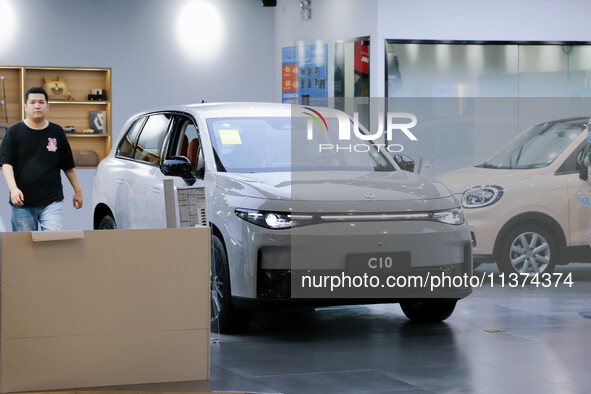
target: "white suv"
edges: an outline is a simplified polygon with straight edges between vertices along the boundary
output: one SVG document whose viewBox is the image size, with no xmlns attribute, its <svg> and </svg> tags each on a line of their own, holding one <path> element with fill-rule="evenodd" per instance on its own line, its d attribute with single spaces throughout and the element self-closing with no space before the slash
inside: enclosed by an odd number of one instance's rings
<svg viewBox="0 0 591 394">
<path fill-rule="evenodd" d="M 314 278 L 373 275 L 380 277 L 411 274 L 424 278 L 430 275 L 471 275 L 472 261 L 470 235 L 458 202 L 442 184 L 402 170 L 389 155 L 365 140 L 353 150 L 328 151 L 322 150 L 338 138 L 340 128 L 353 126 L 351 118 L 337 110 L 262 103 L 225 103 L 167 107 L 138 114 L 129 119 L 110 154 L 98 167 L 93 192 L 94 228 L 166 228 L 163 180 L 173 179 L 176 188 L 192 184 L 205 186 L 212 237 L 212 326 L 227 332 L 245 326 L 254 307 L 265 305 L 283 305 L 288 301 L 317 305 L 345 303 L 399 302 L 408 317 L 417 321 L 440 321 L 451 315 L 457 300 L 471 293 L 469 285 L 432 290 L 418 286 L 404 289 L 385 288 L 385 282 L 377 289 L 330 289 L 326 286 L 303 286 L 302 276 L 318 274 Z"/>
<path fill-rule="evenodd" d="M 591 184 L 580 176 L 588 141 L 587 125 L 589 117 L 544 122 L 522 132 L 485 163 L 475 166 L 449 172 L 436 177 L 452 190 L 462 202 L 473 239 L 475 263 L 496 262 L 500 270 L 506 273 L 551 273 L 556 264 L 566 264 L 570 262 L 591 262 Z"/>
</svg>

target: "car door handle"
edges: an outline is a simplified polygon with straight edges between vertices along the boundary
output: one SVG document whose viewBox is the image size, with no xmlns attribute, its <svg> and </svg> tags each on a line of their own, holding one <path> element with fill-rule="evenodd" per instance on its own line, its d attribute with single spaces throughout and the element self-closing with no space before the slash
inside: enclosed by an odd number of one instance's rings
<svg viewBox="0 0 591 394">
<path fill-rule="evenodd" d="M 152 186 L 150 190 L 154 193 L 160 194 L 159 193 L 161 192 L 162 188 L 158 186 Z"/>
<path fill-rule="evenodd" d="M 116 183 L 124 183 L 124 182 L 123 178 L 113 178 L 113 182 Z"/>
</svg>

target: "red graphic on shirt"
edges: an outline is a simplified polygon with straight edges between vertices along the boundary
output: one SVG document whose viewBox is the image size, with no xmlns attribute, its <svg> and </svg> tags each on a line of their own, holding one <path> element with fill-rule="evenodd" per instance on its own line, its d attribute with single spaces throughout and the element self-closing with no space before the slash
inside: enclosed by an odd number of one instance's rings
<svg viewBox="0 0 591 394">
<path fill-rule="evenodd" d="M 56 152 L 57 150 L 57 142 L 56 138 L 48 138 L 48 141 L 47 150 L 51 152 Z"/>
</svg>

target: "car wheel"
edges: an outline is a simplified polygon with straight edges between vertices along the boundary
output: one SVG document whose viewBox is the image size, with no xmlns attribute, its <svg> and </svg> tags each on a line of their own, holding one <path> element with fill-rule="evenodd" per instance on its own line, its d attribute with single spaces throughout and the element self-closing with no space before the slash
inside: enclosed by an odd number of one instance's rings
<svg viewBox="0 0 591 394">
<path fill-rule="evenodd" d="M 556 263 L 557 255 L 557 247 L 552 235 L 545 229 L 537 225 L 532 224 L 520 226 L 511 231 L 505 236 L 501 245 L 498 257 L 498 266 L 500 271 L 507 274 L 511 274 L 515 273 L 519 274 L 524 273 L 531 275 L 538 273 L 552 273 Z"/>
<path fill-rule="evenodd" d="M 212 235 L 211 248 L 211 322 L 211 330 L 215 332 L 226 333 L 235 332 L 245 328 L 250 321 L 251 315 L 250 311 L 244 311 L 235 309 L 232 304 L 231 299 L 230 280 L 227 255 L 224 245 L 217 235 Z"/>
<path fill-rule="evenodd" d="M 433 323 L 440 322 L 448 318 L 454 311 L 457 300 L 455 299 L 423 299 L 421 300 L 409 300 L 400 302 L 401 309 L 404 313 L 412 322 L 421 323 Z"/>
<path fill-rule="evenodd" d="M 100 221 L 98 227 L 96 228 L 100 230 L 109 229 L 117 229 L 117 227 L 114 218 L 110 215 L 105 215 Z"/>
</svg>

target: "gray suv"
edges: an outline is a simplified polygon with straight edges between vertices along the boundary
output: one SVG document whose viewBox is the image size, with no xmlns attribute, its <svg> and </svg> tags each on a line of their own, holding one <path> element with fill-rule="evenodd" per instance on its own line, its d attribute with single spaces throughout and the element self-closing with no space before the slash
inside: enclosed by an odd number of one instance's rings
<svg viewBox="0 0 591 394">
<path fill-rule="evenodd" d="M 95 228 L 166 228 L 163 181 L 172 178 L 176 187 L 203 185 L 206 192 L 212 239 L 212 325 L 226 332 L 246 326 L 253 310 L 266 306 L 293 304 L 320 305 L 351 303 L 400 302 L 405 314 L 414 321 L 441 321 L 451 314 L 457 301 L 472 292 L 469 286 L 433 288 L 419 285 L 435 275 L 471 275 L 472 257 L 470 235 L 459 203 L 443 184 L 400 169 L 391 156 L 368 141 L 361 141 L 352 149 L 328 149 L 338 143 L 339 132 L 353 126 L 352 118 L 338 110 L 260 103 L 214 103 L 161 108 L 138 114 L 130 118 L 108 157 L 99 164 L 94 184 L 93 207 Z M 337 290 L 334 286 L 336 279 L 344 279 Z"/>
</svg>

